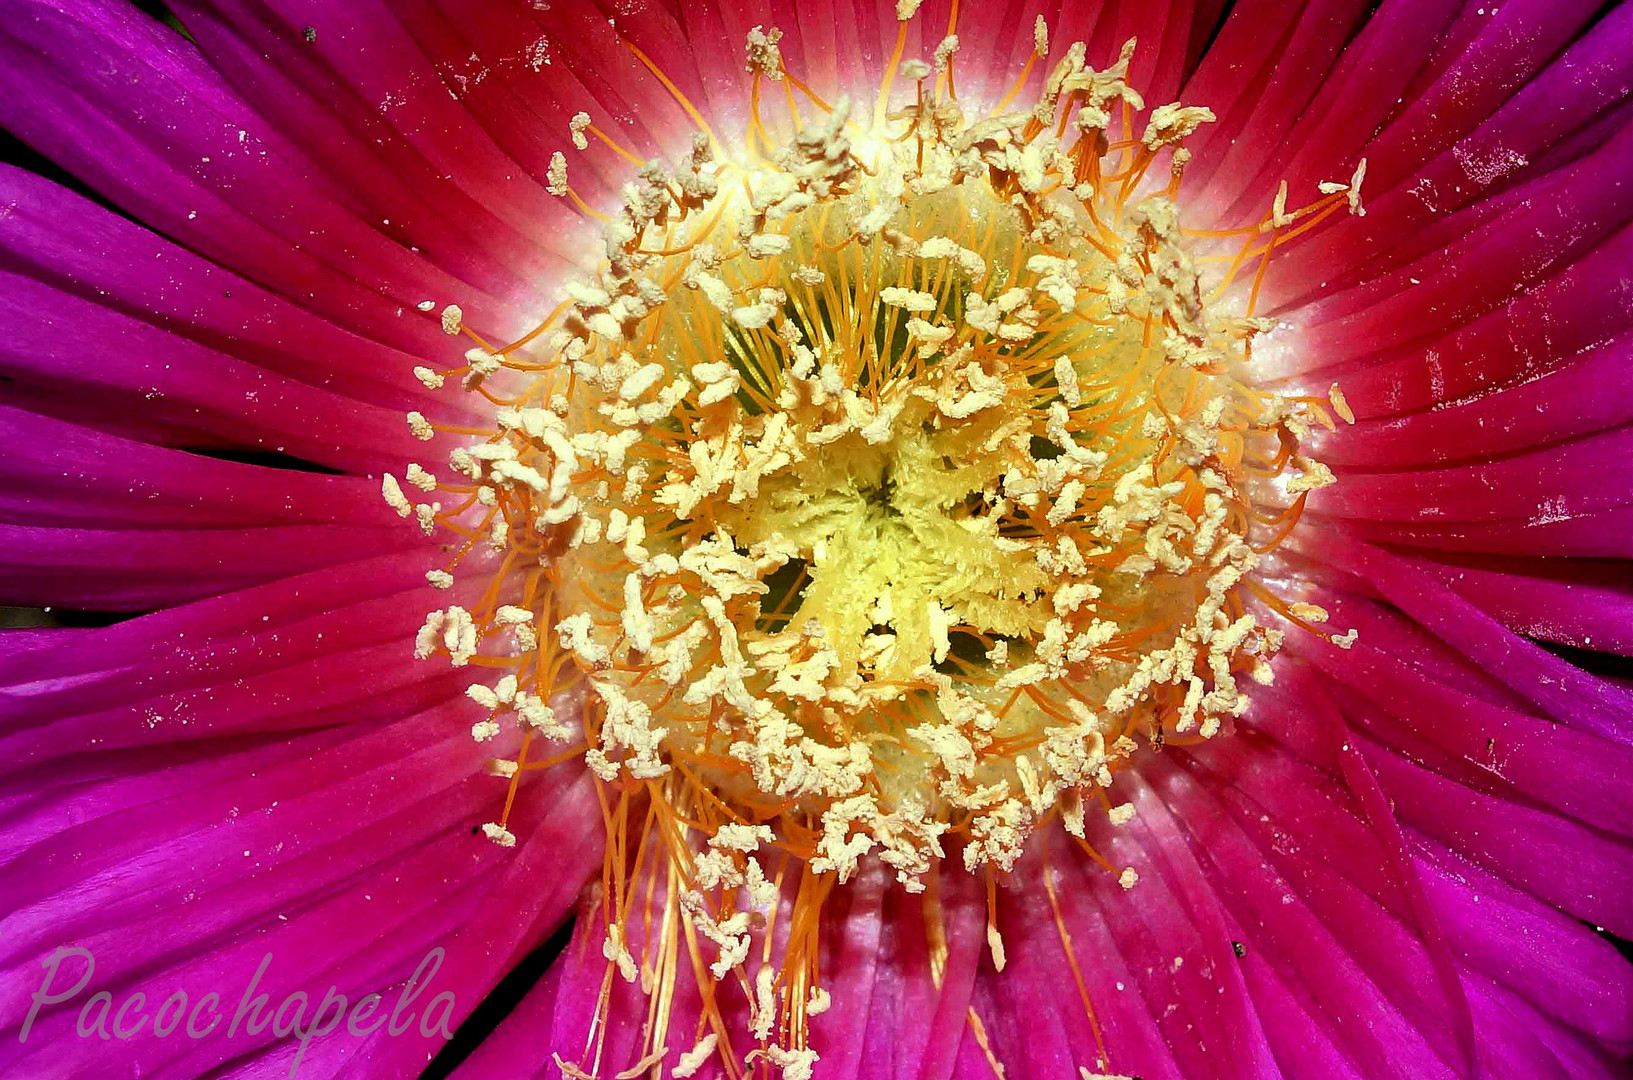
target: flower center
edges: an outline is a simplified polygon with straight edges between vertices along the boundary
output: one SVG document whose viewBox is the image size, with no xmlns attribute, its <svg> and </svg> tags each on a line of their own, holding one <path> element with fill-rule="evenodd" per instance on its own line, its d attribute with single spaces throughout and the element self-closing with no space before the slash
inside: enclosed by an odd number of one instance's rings
<svg viewBox="0 0 1633 1080">
<path fill-rule="evenodd" d="M 575 287 L 557 347 L 561 377 L 537 382 L 532 404 L 500 413 L 504 460 L 537 528 L 568 528 L 556 631 L 599 703 L 589 763 L 604 781 L 664 779 L 700 788 L 685 804 L 717 803 L 843 880 L 874 851 L 912 888 L 955 831 L 968 865 L 1011 866 L 1033 824 L 1057 812 L 1080 834 L 1082 804 L 1139 742 L 1212 731 L 1245 705 L 1237 675 L 1264 678 L 1279 637 L 1245 611 L 1235 589 L 1253 565 L 1245 452 L 1273 456 L 1280 400 L 1253 393 L 1237 374 L 1258 323 L 1221 317 L 1206 305 L 1170 192 L 1130 196 L 1145 165 L 1210 114 L 1171 106 L 1148 123 L 1143 139 L 1109 150 L 1106 105 L 1136 98 L 1121 79 L 1128 57 L 1109 73 L 1067 63 L 1052 85 L 1085 95 L 1074 143 L 1063 149 L 1048 109 L 970 124 L 925 89 L 881 131 L 857 138 L 844 105 L 773 154 L 715 169 L 703 138 L 679 177 L 649 168 L 626 193 L 625 221 L 609 230 L 609 267 Z"/>
<path fill-rule="evenodd" d="M 891 64 L 914 88 L 910 104 L 890 110 L 888 83 L 870 125 L 807 94 L 805 125 L 789 89 L 790 137 L 778 144 L 756 111 L 744 153 L 722 162 L 708 133 L 677 168 L 643 167 L 605 228 L 605 260 L 533 335 L 505 349 L 474 348 L 458 374 L 499 403 L 491 436 L 452 455 L 463 531 L 492 536 L 500 564 L 482 607 L 433 612 L 418 645 L 468 662 L 491 637 L 512 672 L 471 692 L 490 713 L 477 735 L 491 738 L 513 712 L 525 734 L 521 759 L 496 764 L 513 785 L 534 736 L 574 742 L 605 786 L 647 795 L 671 837 L 698 828 L 708 850 L 680 857 L 684 909 L 718 949 L 717 978 L 741 961 L 749 946 L 727 893 L 763 909 L 777 898 L 756 853 L 776 848 L 841 883 L 875 857 L 915 891 L 951 843 L 969 869 L 1010 870 L 1032 830 L 1055 818 L 1081 839 L 1087 806 L 1112 807 L 1105 789 L 1139 746 L 1210 737 L 1246 706 L 1241 679 L 1268 682 L 1281 633 L 1259 623 L 1266 604 L 1308 627 L 1326 616 L 1308 604 L 1285 604 L 1250 577 L 1330 473 L 1297 449 L 1327 402 L 1256 389 L 1247 374 L 1254 337 L 1270 328 L 1227 290 L 1239 271 L 1261 269 L 1278 242 L 1355 199 L 1359 178 L 1290 213 L 1284 192 L 1257 228 L 1190 234 L 1179 224 L 1185 138 L 1212 113 L 1174 103 L 1149 112 L 1125 80 L 1133 42 L 1110 69 L 1095 72 L 1073 45 L 1030 110 L 970 118 L 951 96 L 951 37 L 934 62 Z M 755 86 L 783 79 L 776 35 L 749 35 Z M 548 700 L 570 688 L 584 698 L 582 731 L 558 719 Z M 1192 250 L 1233 236 L 1242 246 L 1231 256 Z M 576 200 L 558 156 L 551 190 Z M 386 496 L 407 515 L 410 501 L 389 477 Z"/>
</svg>

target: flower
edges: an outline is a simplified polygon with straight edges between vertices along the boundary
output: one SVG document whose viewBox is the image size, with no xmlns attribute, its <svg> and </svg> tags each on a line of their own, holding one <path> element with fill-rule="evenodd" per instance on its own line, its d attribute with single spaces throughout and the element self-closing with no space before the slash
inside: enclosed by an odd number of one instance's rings
<svg viewBox="0 0 1633 1080">
<path fill-rule="evenodd" d="M 7 1075 L 234 1075 L 415 1076 L 498 982 L 576 912 L 571 940 L 457 1076 L 1617 1076 L 1633 1038 L 1633 973 L 1606 935 L 1633 937 L 1633 705 L 1615 662 L 1633 646 L 1622 587 L 1627 241 L 1627 5 L 1086 5 L 1042 13 L 1006 4 L 740 5 L 354 4 L 257 11 L 187 2 L 162 21 L 116 2 L 18 3 L 0 9 L 0 122 L 42 159 L 0 172 L 0 273 L 6 274 L 4 601 L 141 617 L 6 631 L 0 1004 Z"/>
</svg>

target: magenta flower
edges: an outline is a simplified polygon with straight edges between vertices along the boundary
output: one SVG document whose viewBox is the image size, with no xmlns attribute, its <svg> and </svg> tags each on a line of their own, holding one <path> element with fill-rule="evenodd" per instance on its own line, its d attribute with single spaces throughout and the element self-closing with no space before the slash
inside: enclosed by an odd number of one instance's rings
<svg viewBox="0 0 1633 1080">
<path fill-rule="evenodd" d="M 1618 1078 L 1633 1048 L 1633 627 L 1629 587 L 1633 6 L 1567 0 L 1049 4 L 632 2 L 172 3 L 162 19 L 118 0 L 0 0 L 0 126 L 15 139 L 0 176 L 3 434 L 0 677 L 0 1072 L 9 1077 L 886 1078 Z"/>
</svg>

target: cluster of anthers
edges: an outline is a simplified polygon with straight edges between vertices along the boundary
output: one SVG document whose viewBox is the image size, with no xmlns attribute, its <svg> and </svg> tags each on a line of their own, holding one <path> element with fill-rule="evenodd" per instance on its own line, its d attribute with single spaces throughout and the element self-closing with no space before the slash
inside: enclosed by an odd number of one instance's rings
<svg viewBox="0 0 1633 1080">
<path fill-rule="evenodd" d="M 714 1055 L 810 1075 L 806 1019 L 822 1009 L 815 928 L 824 896 L 875 860 L 918 892 L 948 850 L 989 881 L 1011 870 L 1033 831 L 1056 819 L 1081 844 L 1090 808 L 1121 825 L 1133 810 L 1108 798 L 1114 775 L 1141 746 L 1210 738 L 1246 706 L 1242 680 L 1268 683 L 1282 632 L 1259 621 L 1267 607 L 1319 634 L 1320 608 L 1283 601 L 1253 578 L 1256 564 L 1295 524 L 1307 493 L 1334 477 L 1298 450 L 1313 425 L 1353 419 L 1336 387 L 1324 398 L 1266 393 L 1244 379 L 1254 339 L 1271 325 L 1251 313 L 1271 250 L 1338 210 L 1358 211 L 1361 173 L 1290 212 L 1285 184 L 1258 225 L 1222 233 L 1184 230 L 1176 204 L 1192 132 L 1214 116 L 1175 102 L 1148 111 L 1126 77 L 1134 43 L 1105 71 L 1089 68 L 1081 42 L 1064 51 L 1031 109 L 1009 110 L 1017 88 L 977 120 L 956 96 L 952 30 L 928 61 L 902 58 L 913 2 L 903 2 L 897 50 L 868 123 L 842 97 L 830 106 L 783 68 L 775 29 L 748 35 L 755 110 L 743 147 L 729 158 L 703 122 L 679 167 L 642 164 L 610 218 L 580 201 L 557 154 L 549 188 L 604 222 L 605 258 L 535 332 L 504 348 L 477 341 L 458 369 L 418 374 L 433 389 L 450 377 L 492 402 L 492 430 L 452 452 L 443 478 L 414 465 L 384 493 L 401 515 L 456 537 L 451 563 L 427 576 L 444 589 L 466 565 L 490 580 L 479 601 L 430 613 L 415 647 L 500 676 L 471 686 L 476 738 L 515 749 L 490 769 L 510 783 L 509 815 L 522 772 L 580 754 L 599 782 L 610 833 L 604 882 L 608 965 L 653 994 L 674 977 L 675 939 L 697 968 L 742 986 L 759 1048 L 739 1059 L 715 1004 L 676 1076 Z M 674 885 L 663 927 L 624 925 L 636 878 L 658 865 Z M 764 87 L 782 88 L 792 138 L 776 140 L 758 108 Z M 580 151 L 591 136 L 629 157 L 582 113 L 570 133 Z M 1245 303 L 1220 303 L 1241 271 L 1256 272 Z M 516 842 L 504 817 L 484 828 L 501 845 Z M 1225 255 L 1192 254 L 1197 241 L 1238 245 Z M 437 426 L 413 413 L 414 433 L 429 439 Z M 1040 18 L 1034 60 L 1050 53 Z M 780 964 L 768 944 L 784 919 Z M 1106 865 L 1129 888 L 1135 872 Z"/>
</svg>

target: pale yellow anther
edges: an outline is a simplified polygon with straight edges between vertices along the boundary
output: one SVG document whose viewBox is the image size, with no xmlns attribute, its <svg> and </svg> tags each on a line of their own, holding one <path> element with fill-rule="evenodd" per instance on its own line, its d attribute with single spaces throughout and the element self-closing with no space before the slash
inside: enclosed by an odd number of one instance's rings
<svg viewBox="0 0 1633 1080">
<path fill-rule="evenodd" d="M 985 259 L 977 252 L 962 246 L 949 237 L 930 237 L 921 243 L 919 257 L 925 259 L 952 259 L 973 281 L 978 282 L 986 276 L 987 265 Z"/>
<path fill-rule="evenodd" d="M 637 965 L 625 942 L 622 925 L 613 922 L 607 929 L 607 933 L 603 943 L 603 957 L 614 963 L 625 982 L 632 983 L 637 981 Z"/>
<path fill-rule="evenodd" d="M 1282 228 L 1291 224 L 1293 219 L 1286 213 L 1286 204 L 1288 196 L 1288 182 L 1283 179 L 1273 200 L 1269 225 L 1273 228 Z"/>
<path fill-rule="evenodd" d="M 769 1063 L 781 1071 L 781 1080 L 812 1080 L 819 1055 L 810 1047 L 786 1048 L 774 1044 L 765 1049 L 764 1056 Z"/>
<path fill-rule="evenodd" d="M 581 151 L 588 150 L 588 141 L 583 132 L 592 125 L 592 117 L 586 112 L 580 111 L 571 118 L 569 124 L 569 129 L 571 140 L 575 148 Z"/>
<path fill-rule="evenodd" d="M 1325 623 L 1328 618 L 1328 612 L 1324 609 L 1317 605 L 1305 602 L 1295 602 L 1289 605 L 1289 610 L 1294 617 L 1310 623 Z"/>
<path fill-rule="evenodd" d="M 879 295 L 881 303 L 918 314 L 927 314 L 935 311 L 938 305 L 937 298 L 932 294 L 910 289 L 892 286 L 882 289 Z"/>
<path fill-rule="evenodd" d="M 768 30 L 758 25 L 748 32 L 746 44 L 748 70 L 756 72 L 773 81 L 780 81 L 783 77 L 783 61 L 778 43 L 783 36 L 781 29 L 773 28 Z"/>
<path fill-rule="evenodd" d="M 1301 492 L 1318 490 L 1336 483 L 1336 477 L 1324 463 L 1295 454 L 1291 463 L 1298 474 L 1286 482 L 1288 492 L 1296 494 Z"/>
<path fill-rule="evenodd" d="M 1335 412 L 1347 423 L 1353 425 L 1356 421 L 1355 415 L 1347 401 L 1338 383 L 1333 383 L 1329 389 L 1328 398 Z"/>
<path fill-rule="evenodd" d="M 1209 108 L 1198 106 L 1186 106 L 1176 102 L 1152 110 L 1141 140 L 1148 149 L 1155 150 L 1163 146 L 1175 144 L 1187 137 L 1203 124 L 1216 121 L 1215 115 Z"/>
<path fill-rule="evenodd" d="M 399 517 L 406 518 L 413 512 L 413 505 L 404 493 L 398 480 L 391 473 L 385 473 L 382 479 L 382 494 L 387 505 L 396 512 Z"/>
<path fill-rule="evenodd" d="M 701 1067 L 713 1057 L 719 1040 L 718 1034 L 712 1031 L 705 1034 L 692 1048 L 681 1055 L 670 1074 L 678 1080 L 687 1080 L 695 1075 Z"/>
<path fill-rule="evenodd" d="M 1079 382 L 1073 361 L 1070 356 L 1063 354 L 1055 360 L 1053 372 L 1063 402 L 1070 408 L 1077 408 L 1082 402 Z"/>
<path fill-rule="evenodd" d="M 778 257 L 786 253 L 792 244 L 788 236 L 776 233 L 760 233 L 749 238 L 744 247 L 750 256 L 757 259 L 766 259 Z"/>
<path fill-rule="evenodd" d="M 501 847 L 510 848 L 516 846 L 517 838 L 513 833 L 503 826 L 496 823 L 484 823 L 481 828 L 486 837 Z"/>
<path fill-rule="evenodd" d="M 405 478 L 413 486 L 424 492 L 430 492 L 436 489 L 437 485 L 436 478 L 417 463 L 409 463 L 405 472 Z"/>
<path fill-rule="evenodd" d="M 565 155 L 558 151 L 552 154 L 546 172 L 546 188 L 550 194 L 559 197 L 566 197 L 569 193 L 570 189 L 567 176 L 567 166 Z"/>
</svg>

